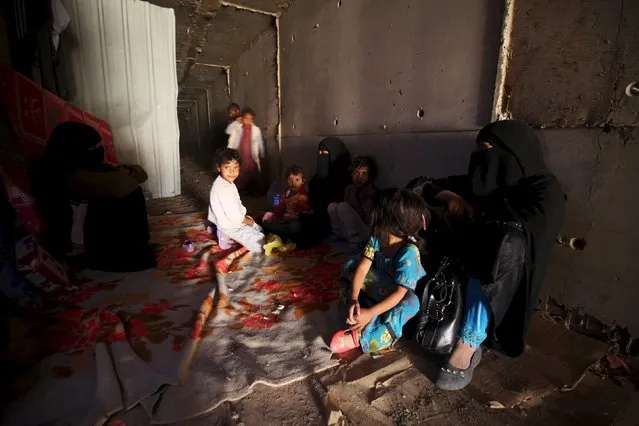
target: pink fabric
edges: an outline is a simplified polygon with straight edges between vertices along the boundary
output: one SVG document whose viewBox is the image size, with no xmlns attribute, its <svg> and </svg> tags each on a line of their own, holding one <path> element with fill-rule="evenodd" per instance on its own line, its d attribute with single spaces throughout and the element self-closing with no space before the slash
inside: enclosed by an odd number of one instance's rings
<svg viewBox="0 0 639 426">
<path fill-rule="evenodd" d="M 239 151 L 242 161 L 242 165 L 240 175 L 236 184 L 239 189 L 247 189 L 254 184 L 256 178 L 257 166 L 251 154 L 251 141 L 252 125 L 243 125 L 242 130 L 242 137 L 240 142 Z"/>
</svg>

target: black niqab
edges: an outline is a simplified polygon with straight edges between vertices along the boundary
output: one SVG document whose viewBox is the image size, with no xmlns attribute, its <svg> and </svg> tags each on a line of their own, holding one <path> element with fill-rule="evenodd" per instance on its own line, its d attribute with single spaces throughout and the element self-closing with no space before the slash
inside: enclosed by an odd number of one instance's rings
<svg viewBox="0 0 639 426">
<path fill-rule="evenodd" d="M 307 248 L 319 243 L 324 238 L 330 235 L 330 220 L 327 209 L 330 203 L 343 201 L 345 188 L 351 181 L 348 169 L 350 162 L 350 153 L 342 141 L 334 137 L 330 137 L 321 141 L 318 147 L 317 171 L 309 183 L 309 195 L 312 214 L 303 214 L 299 216 L 300 224 L 302 229 L 300 237 L 295 242 L 302 248 Z M 328 151 L 328 154 L 319 154 L 319 151 Z"/>
<path fill-rule="evenodd" d="M 350 154 L 344 143 L 339 139 L 334 137 L 330 137 L 323 140 L 319 143 L 318 149 L 317 170 L 316 174 L 309 183 L 309 192 L 312 208 L 317 211 L 325 211 L 330 203 L 343 201 L 344 192 L 345 188 L 351 181 L 348 169 L 350 162 Z M 319 154 L 319 151 L 328 151 L 328 154 Z"/>
<path fill-rule="evenodd" d="M 547 170 L 543 157 L 539 141 L 531 128 L 524 123 L 513 120 L 505 120 L 492 123 L 482 129 L 478 135 L 477 142 L 489 142 L 494 146 L 473 158 L 469 172 L 473 194 L 478 198 L 487 197 L 495 204 L 496 197 L 492 197 L 496 192 L 503 201 L 498 207 L 507 209 L 523 224 L 528 242 L 526 275 L 513 300 L 507 308 L 493 306 L 493 310 L 502 308 L 507 310 L 495 333 L 501 347 L 506 353 L 515 356 L 521 354 L 525 345 L 525 337 L 534 309 L 537 305 L 541 284 L 546 271 L 551 251 L 563 220 L 564 212 L 564 195 L 555 176 Z"/>
</svg>

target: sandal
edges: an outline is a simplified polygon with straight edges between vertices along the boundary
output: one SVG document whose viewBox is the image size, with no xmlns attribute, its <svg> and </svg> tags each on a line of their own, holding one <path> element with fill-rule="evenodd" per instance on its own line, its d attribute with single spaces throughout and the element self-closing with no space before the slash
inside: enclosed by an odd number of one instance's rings
<svg viewBox="0 0 639 426">
<path fill-rule="evenodd" d="M 482 354 L 481 347 L 478 347 L 472 356 L 469 367 L 465 369 L 460 369 L 452 366 L 448 363 L 440 368 L 438 376 L 435 383 L 438 388 L 451 391 L 463 389 L 471 383 L 474 370 L 480 362 Z"/>
<path fill-rule="evenodd" d="M 333 353 L 338 354 L 346 352 L 356 348 L 360 346 L 359 339 L 359 333 L 355 331 L 351 331 L 349 328 L 345 330 L 341 330 L 334 334 L 332 338 L 330 347 Z"/>
</svg>

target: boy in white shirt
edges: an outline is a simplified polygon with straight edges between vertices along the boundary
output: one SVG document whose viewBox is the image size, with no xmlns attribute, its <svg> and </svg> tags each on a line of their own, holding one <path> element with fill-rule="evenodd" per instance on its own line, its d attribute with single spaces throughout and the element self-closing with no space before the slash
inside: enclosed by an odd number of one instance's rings
<svg viewBox="0 0 639 426">
<path fill-rule="evenodd" d="M 231 247 L 234 241 L 238 242 L 252 252 L 262 252 L 264 243 L 264 235 L 261 228 L 251 217 L 246 215 L 246 209 L 242 203 L 236 186 L 234 182 L 238 177 L 240 173 L 241 160 L 239 152 L 234 149 L 226 148 L 220 150 L 216 156 L 217 169 L 219 173 L 213 184 L 210 194 L 210 202 L 208 216 L 208 220 L 216 225 L 217 229 L 218 243 L 221 249 L 225 250 Z"/>
</svg>

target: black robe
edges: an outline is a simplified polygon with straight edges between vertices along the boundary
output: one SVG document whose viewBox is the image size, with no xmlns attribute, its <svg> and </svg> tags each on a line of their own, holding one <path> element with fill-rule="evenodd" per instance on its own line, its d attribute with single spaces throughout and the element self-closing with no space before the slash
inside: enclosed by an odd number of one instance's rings
<svg viewBox="0 0 639 426">
<path fill-rule="evenodd" d="M 327 209 L 330 203 L 343 201 L 345 188 L 351 181 L 348 169 L 351 159 L 349 151 L 340 139 L 333 137 L 329 137 L 321 141 L 318 147 L 318 151 L 323 150 L 329 151 L 328 155 L 318 155 L 317 171 L 309 183 L 309 198 L 312 214 L 301 214 L 299 218 L 301 227 L 301 236 L 296 242 L 300 247 L 305 248 L 317 244 L 330 235 L 330 220 Z"/>
<path fill-rule="evenodd" d="M 489 289 L 485 289 L 495 317 L 499 319 L 494 325 L 494 338 L 500 349 L 510 356 L 518 356 L 524 351 L 525 339 L 533 312 L 538 303 L 541 284 L 547 268 L 551 251 L 563 220 L 565 196 L 556 178 L 546 167 L 539 142 L 532 129 L 525 124 L 514 120 L 505 120 L 490 124 L 480 131 L 476 142 L 489 142 L 494 148 L 474 152 L 468 175 L 436 180 L 427 180 L 423 185 L 423 196 L 430 203 L 436 203 L 435 196 L 444 189 L 456 192 L 477 208 L 476 217 L 481 216 L 488 219 L 515 220 L 523 225 L 525 238 L 525 270 L 515 289 L 505 290 L 499 284 Z M 474 247 L 477 253 L 482 253 L 486 241 L 470 241 L 469 246 Z M 511 290 L 515 294 L 504 298 L 498 293 Z"/>
</svg>

